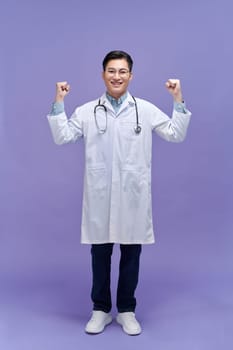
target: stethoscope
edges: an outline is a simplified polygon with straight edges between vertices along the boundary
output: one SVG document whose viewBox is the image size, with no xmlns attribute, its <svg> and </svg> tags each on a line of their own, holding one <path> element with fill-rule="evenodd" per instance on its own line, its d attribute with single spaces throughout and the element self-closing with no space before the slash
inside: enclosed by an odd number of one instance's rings
<svg viewBox="0 0 233 350">
<path fill-rule="evenodd" d="M 99 98 L 98 103 L 94 108 L 94 114 L 96 126 L 100 134 L 102 134 L 106 132 L 107 128 L 107 109 L 105 105 L 103 104 L 101 104 L 101 100 Z M 136 124 L 134 130 L 136 134 L 140 134 L 140 133 L 142 129 L 140 125 L 139 126 L 139 121 L 137 104 L 136 100 L 133 95 L 132 98 L 133 98 L 135 105 L 135 106 Z M 100 127 L 100 126 L 97 119 L 97 110 L 99 109 L 103 109 L 105 114 L 105 123 L 104 127 Z"/>
</svg>

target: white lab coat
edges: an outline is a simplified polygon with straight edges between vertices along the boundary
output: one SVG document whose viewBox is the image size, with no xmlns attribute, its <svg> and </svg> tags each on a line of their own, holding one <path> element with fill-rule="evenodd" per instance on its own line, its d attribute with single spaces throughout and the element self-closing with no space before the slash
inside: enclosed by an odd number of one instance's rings
<svg viewBox="0 0 233 350">
<path fill-rule="evenodd" d="M 154 242 L 154 236 L 152 220 L 151 191 L 151 164 L 152 142 L 152 130 L 167 141 L 180 142 L 184 140 L 191 116 L 189 111 L 185 114 L 174 111 L 171 119 L 150 102 L 136 98 L 138 109 L 139 121 L 142 128 L 140 135 L 133 132 L 136 124 L 135 107 L 132 97 L 129 93 L 117 114 L 104 94 L 101 98 L 101 103 L 107 107 L 107 131 L 103 134 L 99 133 L 94 116 L 94 108 L 98 100 L 87 103 L 76 109 L 69 120 L 64 112 L 56 116 L 49 115 L 48 118 L 55 143 L 60 145 L 65 143 L 74 142 L 83 136 L 85 144 L 85 168 L 81 236 L 81 242 L 91 244 L 109 243 L 107 242 L 126 244 L 148 244 Z M 104 110 L 97 110 L 97 118 L 99 126 L 105 126 Z"/>
</svg>

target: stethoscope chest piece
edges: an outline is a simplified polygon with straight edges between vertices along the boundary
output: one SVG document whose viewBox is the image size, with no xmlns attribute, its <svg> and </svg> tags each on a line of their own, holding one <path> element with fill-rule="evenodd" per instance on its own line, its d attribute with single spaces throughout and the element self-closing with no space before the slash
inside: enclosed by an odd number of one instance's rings
<svg viewBox="0 0 233 350">
<path fill-rule="evenodd" d="M 136 125 L 134 128 L 134 130 L 136 134 L 140 134 L 142 129 L 140 125 Z"/>
</svg>

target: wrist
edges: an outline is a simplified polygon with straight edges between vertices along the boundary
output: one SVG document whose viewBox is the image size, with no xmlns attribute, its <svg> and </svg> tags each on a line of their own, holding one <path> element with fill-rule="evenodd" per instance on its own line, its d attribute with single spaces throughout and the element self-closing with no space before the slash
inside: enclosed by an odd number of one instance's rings
<svg viewBox="0 0 233 350">
<path fill-rule="evenodd" d="M 64 102 L 64 97 L 58 96 L 55 97 L 55 102 Z"/>
<path fill-rule="evenodd" d="M 174 102 L 179 103 L 183 103 L 184 101 L 182 97 L 182 95 L 178 96 L 174 96 Z"/>
</svg>

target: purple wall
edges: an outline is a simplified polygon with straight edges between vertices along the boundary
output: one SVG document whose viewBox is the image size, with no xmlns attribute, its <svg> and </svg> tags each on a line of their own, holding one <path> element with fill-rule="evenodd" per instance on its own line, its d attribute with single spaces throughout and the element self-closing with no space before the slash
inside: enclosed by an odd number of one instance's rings
<svg viewBox="0 0 233 350">
<path fill-rule="evenodd" d="M 169 114 L 172 110 L 172 101 L 164 86 L 166 78 L 180 77 L 186 102 L 193 115 L 187 138 L 183 144 L 169 144 L 154 136 L 153 181 L 154 216 L 157 245 L 145 248 L 142 257 L 141 282 L 138 290 L 140 316 L 146 320 L 152 311 L 174 299 L 174 295 L 181 297 L 186 289 L 186 298 L 192 292 L 207 296 L 203 304 L 208 304 L 214 298 L 229 310 L 233 308 L 232 293 L 233 196 L 232 123 L 232 72 L 233 52 L 232 43 L 233 25 L 232 16 L 233 6 L 230 0 L 186 1 L 182 0 L 136 1 L 51 1 L 9 0 L 1 4 L 0 13 L 1 50 L 0 67 L 1 80 L 0 89 L 0 274 L 2 305 L 23 304 L 49 308 L 53 300 L 52 308 L 81 314 L 83 323 L 91 307 L 89 298 L 90 276 L 89 247 L 79 245 L 83 171 L 83 143 L 59 147 L 53 144 L 46 117 L 54 97 L 56 81 L 66 80 L 70 82 L 72 90 L 66 101 L 66 109 L 69 115 L 76 106 L 101 95 L 104 90 L 101 74 L 101 64 L 103 56 L 112 49 L 124 49 L 134 57 L 134 79 L 129 90 L 136 96 L 148 99 Z M 209 343 L 202 342 L 203 337 L 195 337 L 191 330 L 195 323 L 190 322 L 190 337 L 201 340 L 192 349 L 214 349 L 213 344 L 232 343 L 228 322 L 212 344 L 211 336 L 219 326 L 212 321 L 218 317 L 215 309 L 210 307 Z M 164 342 L 161 332 L 157 339 L 160 349 L 183 349 L 179 340 L 175 343 Z M 5 349 L 16 349 L 7 342 L 3 331 L 3 342 Z M 116 254 L 113 273 L 116 279 L 118 257 Z M 220 320 L 228 320 L 221 308 Z M 160 309 L 161 319 L 167 317 Z M 154 329 L 161 323 L 159 316 Z M 175 330 L 169 330 L 175 339 Z M 187 339 L 184 348 L 189 344 Z"/>
</svg>

